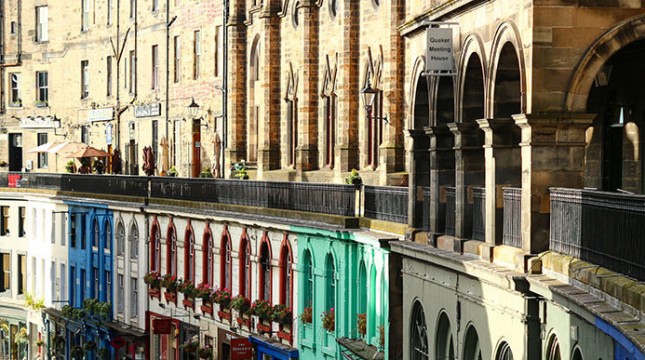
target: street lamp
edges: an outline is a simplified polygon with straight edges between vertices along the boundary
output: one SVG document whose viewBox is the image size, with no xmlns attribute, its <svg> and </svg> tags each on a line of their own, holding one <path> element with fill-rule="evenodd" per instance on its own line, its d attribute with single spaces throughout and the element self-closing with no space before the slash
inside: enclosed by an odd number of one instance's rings
<svg viewBox="0 0 645 360">
<path fill-rule="evenodd" d="M 66 137 L 67 135 L 67 133 L 60 133 L 62 134 L 57 133 L 57 130 L 61 128 L 62 124 L 61 123 L 61 119 L 57 118 L 54 114 L 53 121 L 54 135 Z"/>
<path fill-rule="evenodd" d="M 200 106 L 195 102 L 194 98 L 192 98 L 191 104 L 188 106 L 189 114 L 192 119 L 196 118 L 197 115 L 199 111 Z"/>
<path fill-rule="evenodd" d="M 361 91 L 361 96 L 364 104 L 365 112 L 366 110 L 368 120 L 376 119 L 384 121 L 389 124 L 387 116 L 379 117 L 373 117 L 372 112 L 375 99 L 379 91 L 371 87 L 371 82 L 368 78 L 366 85 Z"/>
</svg>

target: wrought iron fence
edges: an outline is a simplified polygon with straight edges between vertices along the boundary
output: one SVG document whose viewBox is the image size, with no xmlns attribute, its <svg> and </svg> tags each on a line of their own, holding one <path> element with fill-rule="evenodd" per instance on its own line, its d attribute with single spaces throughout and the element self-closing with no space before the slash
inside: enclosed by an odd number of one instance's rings
<svg viewBox="0 0 645 360">
<path fill-rule="evenodd" d="M 445 208 L 445 231 L 446 235 L 455 236 L 456 230 L 456 187 L 446 187 L 445 190 L 446 205 Z"/>
<path fill-rule="evenodd" d="M 485 223 L 486 219 L 485 202 L 485 188 L 481 187 L 472 187 L 473 195 L 472 223 L 472 239 L 484 241 L 485 239 Z"/>
<path fill-rule="evenodd" d="M 643 246 L 643 234 L 645 234 L 645 196 L 576 189 L 553 188 L 551 192 L 551 207 L 550 248 L 555 251 L 582 259 L 634 278 L 640 281 L 645 281 L 645 246 Z"/>
<path fill-rule="evenodd" d="M 502 240 L 503 244 L 520 248 L 522 247 L 521 236 L 521 188 L 515 188 L 507 187 L 503 189 L 503 203 L 504 207 L 503 212 L 503 235 Z"/>
<path fill-rule="evenodd" d="M 151 197 L 155 198 L 179 199 L 248 206 L 322 213 L 345 216 L 355 216 L 355 208 L 356 188 L 352 185 L 347 185 L 312 183 L 252 181 L 244 180 L 171 178 L 165 177 L 151 177 Z"/>
<path fill-rule="evenodd" d="M 406 224 L 408 217 L 408 187 L 375 186 L 366 185 L 363 187 L 364 195 L 364 217 L 369 218 Z"/>
</svg>

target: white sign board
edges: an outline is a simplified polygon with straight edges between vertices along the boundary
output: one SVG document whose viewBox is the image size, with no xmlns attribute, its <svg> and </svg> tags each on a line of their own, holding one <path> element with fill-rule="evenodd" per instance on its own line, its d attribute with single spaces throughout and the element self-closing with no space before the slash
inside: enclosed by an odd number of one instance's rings
<svg viewBox="0 0 645 360">
<path fill-rule="evenodd" d="M 105 121 L 109 121 L 113 119 L 114 113 L 113 108 L 98 108 L 94 109 L 89 109 L 88 112 L 88 121 L 90 122 Z"/>
<path fill-rule="evenodd" d="M 49 116 L 42 117 L 38 116 L 39 117 L 29 117 L 21 118 L 19 124 L 21 128 L 28 129 L 50 129 L 54 128 L 53 117 Z"/>
<path fill-rule="evenodd" d="M 450 28 L 438 28 L 428 27 L 426 31 L 427 38 L 426 49 L 426 73 L 447 72 L 454 72 L 454 67 L 453 42 L 452 29 Z"/>
</svg>

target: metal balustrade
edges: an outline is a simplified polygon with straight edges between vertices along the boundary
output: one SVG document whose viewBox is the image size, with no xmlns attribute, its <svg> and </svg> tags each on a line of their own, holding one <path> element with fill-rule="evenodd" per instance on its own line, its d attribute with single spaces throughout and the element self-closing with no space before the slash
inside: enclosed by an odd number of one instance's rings
<svg viewBox="0 0 645 360">
<path fill-rule="evenodd" d="M 445 190 L 446 205 L 445 208 L 445 231 L 446 235 L 455 236 L 456 232 L 456 187 L 446 187 Z"/>
<path fill-rule="evenodd" d="M 503 189 L 503 200 L 504 204 L 503 215 L 503 233 L 502 244 L 522 248 L 521 230 L 521 188 L 507 187 Z"/>
<path fill-rule="evenodd" d="M 485 188 L 481 187 L 472 187 L 473 195 L 472 223 L 472 239 L 484 241 L 485 239 L 485 224 L 486 220 L 485 199 L 486 199 L 485 192 Z"/>
<path fill-rule="evenodd" d="M 645 234 L 645 196 L 640 195 L 613 193 L 591 190 L 552 188 L 551 193 L 550 250 L 573 256 L 611 270 L 634 278 L 645 282 L 645 246 L 643 246 L 643 234 Z"/>
<path fill-rule="evenodd" d="M 397 187 L 377 186 L 363 185 L 364 197 L 364 216 L 367 218 L 396 222 L 406 224 L 408 217 L 408 187 Z"/>
</svg>

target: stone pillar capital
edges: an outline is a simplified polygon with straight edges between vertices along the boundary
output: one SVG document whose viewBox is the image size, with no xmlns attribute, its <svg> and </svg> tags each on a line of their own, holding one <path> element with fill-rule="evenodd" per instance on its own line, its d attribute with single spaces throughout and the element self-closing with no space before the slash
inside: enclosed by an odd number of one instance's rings
<svg viewBox="0 0 645 360">
<path fill-rule="evenodd" d="M 426 130 L 414 129 L 407 129 L 403 131 L 408 134 L 407 135 L 413 139 L 417 139 L 423 137 L 425 138 L 427 135 L 425 131 Z"/>
<path fill-rule="evenodd" d="M 479 133 L 480 129 L 477 123 L 470 122 L 466 123 L 451 123 L 447 124 L 448 128 L 453 134 L 457 136 L 457 135 L 461 136 L 475 133 Z"/>
<path fill-rule="evenodd" d="M 585 136 L 585 130 L 592 124 L 595 114 L 587 114 L 545 113 L 543 114 L 523 114 L 513 115 L 513 119 L 522 132 L 522 146 L 548 146 L 555 145 L 582 146 L 586 145 Z"/>
</svg>

